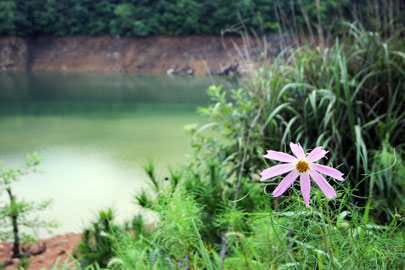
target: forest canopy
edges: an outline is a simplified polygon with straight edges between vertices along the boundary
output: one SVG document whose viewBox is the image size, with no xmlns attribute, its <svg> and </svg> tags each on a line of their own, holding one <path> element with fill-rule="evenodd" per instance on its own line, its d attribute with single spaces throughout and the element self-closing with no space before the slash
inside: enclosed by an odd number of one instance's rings
<svg viewBox="0 0 405 270">
<path fill-rule="evenodd" d="M 306 31 L 311 27 L 315 28 L 319 21 L 327 31 L 336 30 L 341 26 L 336 22 L 364 18 L 372 3 L 388 9 L 392 7 L 396 0 L 385 1 L 377 0 L 372 1 L 366 0 L 325 0 L 319 1 L 305 0 L 140 0 L 35 0 L 1 0 L 0 5 L 0 35 L 16 35 L 20 36 L 39 35 L 53 35 L 57 36 L 74 35 L 101 35 L 106 34 L 130 36 L 171 35 L 218 35 L 224 30 L 231 29 L 238 23 L 243 22 L 246 27 L 259 33 L 271 33 L 288 26 L 298 32 Z M 392 18 L 380 18 L 387 21 Z"/>
</svg>

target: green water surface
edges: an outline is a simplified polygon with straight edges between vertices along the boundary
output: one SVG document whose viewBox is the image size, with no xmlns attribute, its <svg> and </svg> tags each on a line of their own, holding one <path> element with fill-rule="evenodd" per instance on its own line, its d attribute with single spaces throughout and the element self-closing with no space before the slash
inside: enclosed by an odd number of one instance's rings
<svg viewBox="0 0 405 270">
<path fill-rule="evenodd" d="M 54 198 L 54 205 L 52 210 L 45 213 L 46 217 L 55 219 L 62 225 L 54 232 L 80 231 L 99 209 L 111 206 L 117 210 L 118 219 L 124 220 L 140 211 L 133 203 L 133 194 L 147 188 L 142 167 L 148 158 L 152 158 L 156 163 L 159 177 L 167 176 L 167 165 L 178 166 L 186 161 L 189 137 L 183 130 L 184 125 L 193 123 L 202 124 L 208 121 L 196 113 L 197 107 L 209 104 L 210 100 L 205 91 L 211 84 L 222 84 L 226 87 L 234 86 L 237 82 L 218 78 L 157 75 L 74 73 L 48 73 L 0 73 L 0 160 L 7 164 L 18 164 L 23 162 L 26 153 L 37 151 L 43 159 L 39 173 L 27 176 L 15 186 L 17 194 L 33 200 Z"/>
</svg>

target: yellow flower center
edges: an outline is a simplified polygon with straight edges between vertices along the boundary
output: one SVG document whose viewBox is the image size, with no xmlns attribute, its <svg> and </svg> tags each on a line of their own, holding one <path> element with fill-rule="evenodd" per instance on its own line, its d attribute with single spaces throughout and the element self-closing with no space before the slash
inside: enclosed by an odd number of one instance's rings
<svg viewBox="0 0 405 270">
<path fill-rule="evenodd" d="M 307 172 L 309 170 L 309 166 L 308 162 L 304 161 L 299 161 L 296 165 L 296 170 L 297 168 L 298 172 L 303 173 Z"/>
</svg>

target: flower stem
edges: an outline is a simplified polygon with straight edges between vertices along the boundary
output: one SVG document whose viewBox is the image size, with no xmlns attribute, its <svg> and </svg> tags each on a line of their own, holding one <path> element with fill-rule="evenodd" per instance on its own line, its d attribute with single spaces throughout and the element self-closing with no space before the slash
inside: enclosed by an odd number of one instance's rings
<svg viewBox="0 0 405 270">
<path fill-rule="evenodd" d="M 333 269 L 335 269 L 334 257 L 329 230 L 329 227 L 330 229 L 332 225 L 331 223 L 329 211 L 329 206 L 327 202 L 326 205 L 326 212 L 327 214 L 328 226 L 325 221 L 325 216 L 323 208 L 323 203 L 319 193 L 317 193 L 317 197 L 323 225 L 324 229 L 323 232 L 324 232 L 323 236 L 325 241 L 326 247 L 329 254 L 330 259 L 331 263 Z"/>
</svg>

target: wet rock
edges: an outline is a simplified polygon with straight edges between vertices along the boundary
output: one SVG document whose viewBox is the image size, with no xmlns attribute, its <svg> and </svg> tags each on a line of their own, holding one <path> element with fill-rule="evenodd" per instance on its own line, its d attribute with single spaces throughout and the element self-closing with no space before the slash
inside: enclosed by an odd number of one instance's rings
<svg viewBox="0 0 405 270">
<path fill-rule="evenodd" d="M 169 75 L 194 75 L 194 70 L 190 65 L 186 64 L 186 65 L 180 67 L 173 65 L 165 72 Z"/>
<path fill-rule="evenodd" d="M 172 66 L 165 72 L 169 75 L 175 74 L 176 69 L 174 68 L 176 67 Z"/>
<path fill-rule="evenodd" d="M 239 75 L 239 62 L 235 62 L 235 63 L 228 64 L 224 66 L 221 63 L 221 67 L 219 72 L 213 73 L 214 75 L 223 76 L 232 76 Z"/>
<path fill-rule="evenodd" d="M 120 52 L 113 52 L 112 55 L 113 58 L 118 59 L 120 58 Z"/>
</svg>

